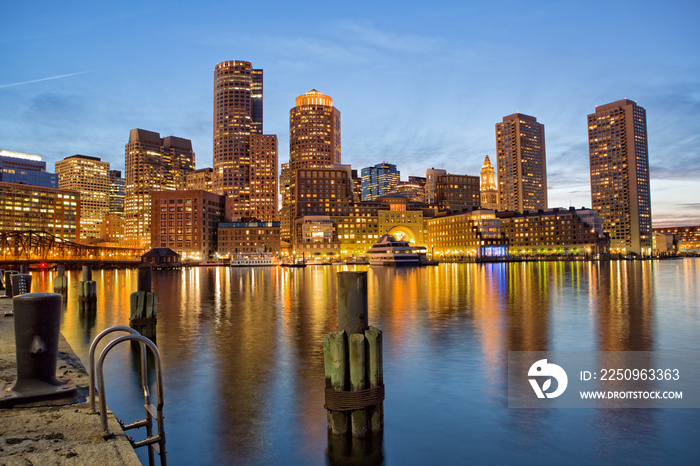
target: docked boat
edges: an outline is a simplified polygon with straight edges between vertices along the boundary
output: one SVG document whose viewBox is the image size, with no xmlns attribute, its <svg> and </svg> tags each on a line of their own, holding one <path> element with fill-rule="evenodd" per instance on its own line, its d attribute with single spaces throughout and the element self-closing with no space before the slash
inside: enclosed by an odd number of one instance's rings
<svg viewBox="0 0 700 466">
<path fill-rule="evenodd" d="M 271 252 L 257 251 L 259 252 L 237 253 L 232 254 L 231 263 L 231 267 L 249 267 L 272 266 L 276 266 L 280 264 L 280 260 L 278 259 L 277 255 Z"/>
<path fill-rule="evenodd" d="M 400 241 L 396 239 L 391 235 L 385 234 L 367 251 L 367 255 L 370 265 L 399 266 L 416 266 L 420 265 L 420 260 L 415 248 L 405 241 Z"/>
</svg>

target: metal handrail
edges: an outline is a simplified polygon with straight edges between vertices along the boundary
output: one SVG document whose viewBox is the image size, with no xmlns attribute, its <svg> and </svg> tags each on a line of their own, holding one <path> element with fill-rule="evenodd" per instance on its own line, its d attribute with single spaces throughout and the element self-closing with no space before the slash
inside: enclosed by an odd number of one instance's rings
<svg viewBox="0 0 700 466">
<path fill-rule="evenodd" d="M 107 420 L 106 394 L 105 389 L 103 367 L 104 361 L 108 353 L 117 345 L 125 341 L 137 341 L 139 345 L 141 360 L 142 387 L 144 394 L 145 419 L 126 425 L 119 421 L 124 430 L 135 428 L 146 427 L 146 439 L 136 442 L 129 438 L 130 442 L 134 448 L 148 446 L 149 465 L 154 465 L 154 451 L 160 455 L 160 465 L 167 466 L 164 429 L 162 369 L 159 351 L 153 342 L 130 327 L 116 326 L 101 332 L 92 343 L 90 350 L 90 385 L 91 409 L 94 413 L 94 393 L 95 377 L 97 377 L 97 387 L 99 394 L 100 408 L 99 412 L 103 431 L 102 435 L 105 439 L 112 438 L 114 435 L 109 428 Z M 145 350 L 146 346 L 150 349 L 154 357 L 156 373 L 156 382 L 158 401 L 156 406 L 151 405 L 147 373 L 147 360 Z M 132 334 L 120 337 L 107 344 L 101 353 L 96 367 L 95 368 L 94 354 L 97 342 L 106 335 L 115 331 L 125 331 Z M 158 424 L 158 434 L 154 436 L 152 430 L 154 416 Z"/>
<path fill-rule="evenodd" d="M 100 340 L 110 333 L 118 331 L 122 331 L 133 334 L 138 335 L 140 334 L 133 328 L 126 326 L 114 326 L 103 331 L 96 336 L 91 344 L 89 351 L 89 373 L 90 377 L 89 392 L 89 407 L 88 412 L 91 414 L 96 414 L 95 405 L 95 359 L 94 357 L 97 346 Z M 146 354 L 141 347 L 141 363 L 142 385 L 143 385 L 146 375 Z"/>
</svg>

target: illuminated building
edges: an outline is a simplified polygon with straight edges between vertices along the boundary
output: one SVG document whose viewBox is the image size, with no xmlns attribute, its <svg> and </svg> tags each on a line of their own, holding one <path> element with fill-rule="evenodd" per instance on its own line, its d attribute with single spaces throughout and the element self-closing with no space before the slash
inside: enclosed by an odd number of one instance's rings
<svg viewBox="0 0 700 466">
<path fill-rule="evenodd" d="M 101 158 L 82 155 L 73 155 L 55 163 L 55 170 L 58 177 L 59 189 L 75 191 L 79 193 L 81 202 L 80 231 L 80 237 L 79 242 L 94 241 L 100 238 L 101 223 L 109 211 L 110 203 L 110 163 L 101 161 Z"/>
<path fill-rule="evenodd" d="M 336 234 L 334 224 L 330 216 L 312 215 L 296 219 L 295 222 L 295 231 L 296 235 L 294 252 L 296 256 L 302 255 L 308 260 L 319 259 L 323 260 L 340 259 L 341 246 Z"/>
<path fill-rule="evenodd" d="M 250 194 L 249 217 L 265 222 L 278 221 L 279 217 L 278 206 L 278 170 L 278 143 L 276 135 L 269 135 L 253 134 L 250 138 L 250 154 L 252 162 L 250 166 L 249 177 Z M 229 218 L 234 218 L 233 213 L 229 212 Z"/>
<path fill-rule="evenodd" d="M 350 207 L 349 211 L 340 217 L 331 217 L 336 227 L 337 238 L 340 243 L 342 257 L 358 257 L 363 256 L 372 245 L 377 242 L 380 236 L 378 223 L 379 221 L 378 213 L 380 209 L 386 208 L 384 204 L 380 202 L 359 202 Z"/>
<path fill-rule="evenodd" d="M 612 253 L 625 253 L 650 254 L 652 245 L 651 227 L 652 223 L 651 214 L 646 115 L 645 109 L 630 100 L 626 99 L 596 107 L 595 113 L 588 116 L 589 158 L 590 162 L 592 206 L 602 218 L 604 231 L 610 236 L 610 247 Z"/>
<path fill-rule="evenodd" d="M 171 136 L 162 139 L 158 133 L 139 129 L 132 129 L 125 149 L 126 155 L 125 231 L 125 242 L 134 247 L 147 247 L 151 242 L 151 194 L 155 191 L 184 189 L 186 176 L 194 171 L 195 157 L 190 140 Z"/>
<path fill-rule="evenodd" d="M 109 175 L 110 179 L 109 200 L 109 212 L 114 213 L 123 218 L 124 216 L 124 208 L 125 190 L 126 180 L 121 177 L 121 171 L 115 170 L 110 170 Z"/>
<path fill-rule="evenodd" d="M 428 204 L 435 204 L 435 199 L 436 189 L 438 176 L 447 174 L 446 170 L 440 169 L 436 169 L 432 168 L 426 170 L 426 177 L 425 188 L 426 198 L 425 202 Z"/>
<path fill-rule="evenodd" d="M 213 191 L 228 197 L 226 216 L 231 219 L 249 218 L 253 217 L 263 221 L 277 220 L 277 136 L 263 134 L 263 70 L 253 69 L 250 62 L 233 60 L 217 64 L 215 68 L 214 91 L 214 126 Z"/>
<path fill-rule="evenodd" d="M 185 189 L 190 190 L 201 190 L 209 192 L 213 192 L 213 168 L 202 168 L 194 171 L 186 176 L 186 185 Z"/>
<path fill-rule="evenodd" d="M 678 250 L 682 252 L 700 252 L 700 226 L 682 226 L 678 227 L 653 228 L 652 232 L 657 233 L 670 234 L 674 235 Z"/>
<path fill-rule="evenodd" d="M 480 198 L 479 177 L 475 176 L 446 174 L 438 176 L 435 191 L 435 204 L 437 204 L 440 210 L 446 210 L 451 212 L 478 209 L 480 204 Z"/>
<path fill-rule="evenodd" d="M 508 242 L 501 232 L 501 222 L 496 216 L 493 210 L 478 210 L 435 217 L 426 220 L 428 251 L 434 260 L 450 260 L 472 258 L 504 257 L 508 255 Z"/>
<path fill-rule="evenodd" d="M 577 255 L 586 256 L 608 253 L 608 239 L 603 230 L 602 221 L 593 209 L 576 209 L 572 207 L 568 209 L 560 209 L 556 208 L 549 211 L 520 213 L 516 212 L 500 212 L 496 215 L 501 221 L 501 230 L 510 243 L 510 253 L 516 255 Z"/>
<path fill-rule="evenodd" d="M 0 150 L 0 182 L 17 183 L 54 188 L 58 188 L 58 175 L 46 172 L 46 162 L 42 161 L 40 156 L 31 154 L 27 154 L 5 150 Z"/>
<path fill-rule="evenodd" d="M 181 255 L 183 260 L 205 260 L 213 257 L 217 251 L 218 233 L 218 224 L 224 220 L 225 202 L 225 197 L 201 190 L 176 190 L 152 192 L 152 211 L 151 248 L 169 248 Z"/>
<path fill-rule="evenodd" d="M 390 193 L 402 195 L 408 198 L 412 202 L 421 203 L 425 203 L 426 196 L 425 191 L 425 178 L 415 177 L 410 176 L 408 181 L 403 182 L 401 181 L 395 186 L 393 188 Z"/>
<path fill-rule="evenodd" d="M 362 201 L 371 201 L 380 196 L 390 193 L 395 186 L 399 184 L 400 178 L 400 174 L 395 165 L 386 163 L 382 163 L 361 169 L 362 187 Z"/>
<path fill-rule="evenodd" d="M 517 113 L 502 118 L 502 122 L 496 124 L 498 184 L 499 192 L 499 205 L 501 210 L 518 212 L 543 210 L 547 210 L 547 185 L 544 125 L 537 122 L 535 117 Z"/>
<path fill-rule="evenodd" d="M 423 212 L 419 210 L 378 210 L 377 214 L 378 222 L 378 231 L 382 234 L 389 234 L 399 241 L 407 241 L 413 246 L 427 246 L 426 242 L 424 238 L 424 223 Z"/>
<path fill-rule="evenodd" d="M 487 154 L 481 169 L 480 192 L 480 199 L 481 209 L 498 210 L 499 206 L 498 201 L 498 187 L 495 178 L 495 171 Z"/>
<path fill-rule="evenodd" d="M 295 205 L 297 198 L 295 185 L 297 170 L 311 168 L 328 168 L 341 163 L 341 140 L 340 111 L 334 107 L 332 98 L 315 90 L 312 90 L 295 98 L 295 107 L 290 110 L 290 160 L 286 168 L 289 177 L 284 180 L 290 184 L 282 188 L 281 233 L 282 241 L 292 242 L 295 214 L 299 212 Z"/>
<path fill-rule="evenodd" d="M 100 229 L 100 237 L 104 243 L 117 243 L 109 246 L 113 246 L 117 247 L 119 242 L 123 240 L 124 236 L 124 217 L 114 212 L 109 212 L 103 217 Z"/>
<path fill-rule="evenodd" d="M 41 231 L 54 235 L 57 240 L 63 241 L 78 242 L 80 235 L 80 194 L 74 191 L 65 190 L 22 184 L 0 182 L 0 230 L 5 232 L 34 230 Z"/>
<path fill-rule="evenodd" d="M 228 257 L 232 254 L 236 253 L 257 252 L 261 250 L 276 253 L 280 253 L 280 226 L 279 222 L 227 222 L 218 224 L 218 252 L 220 257 Z"/>
</svg>

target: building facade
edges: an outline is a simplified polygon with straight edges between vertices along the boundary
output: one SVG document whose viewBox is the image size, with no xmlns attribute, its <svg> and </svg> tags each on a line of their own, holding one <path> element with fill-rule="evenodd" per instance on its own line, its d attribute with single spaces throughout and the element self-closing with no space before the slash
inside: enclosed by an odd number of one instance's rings
<svg viewBox="0 0 700 466">
<path fill-rule="evenodd" d="M 218 252 L 220 257 L 229 257 L 233 254 L 263 251 L 278 253 L 280 252 L 280 226 L 279 222 L 223 222 L 218 225 Z"/>
<path fill-rule="evenodd" d="M 696 253 L 700 252 L 700 226 L 681 226 L 679 227 L 674 227 L 654 228 L 652 232 L 663 234 L 670 235 L 668 234 L 674 235 L 676 243 L 677 243 L 678 251 L 683 252 Z"/>
<path fill-rule="evenodd" d="M 547 210 L 547 187 L 545 141 L 544 125 L 537 122 L 535 117 L 517 113 L 502 118 L 502 122 L 496 124 L 497 160 L 499 199 L 500 210 L 517 212 Z"/>
<path fill-rule="evenodd" d="M 572 207 L 568 209 L 554 209 L 546 211 L 521 213 L 513 212 L 499 212 L 497 216 L 501 222 L 501 230 L 510 243 L 510 254 L 523 256 L 532 255 L 560 255 L 593 256 L 609 253 L 609 240 L 603 231 L 602 221 L 593 209 L 576 209 Z"/>
<path fill-rule="evenodd" d="M 362 201 L 372 201 L 378 197 L 389 193 L 399 184 L 400 178 L 400 174 L 395 165 L 387 163 L 382 163 L 361 169 L 362 197 Z"/>
<path fill-rule="evenodd" d="M 126 179 L 121 177 L 121 171 L 115 170 L 110 170 L 109 174 L 110 180 L 109 203 L 109 212 L 118 215 L 124 219 L 124 207 L 125 193 Z"/>
<path fill-rule="evenodd" d="M 440 210 L 455 212 L 478 209 L 480 205 L 480 178 L 476 176 L 447 174 L 438 176 L 436 185 L 435 204 L 437 204 Z"/>
<path fill-rule="evenodd" d="M 263 135 L 263 70 L 253 69 L 250 62 L 233 60 L 217 64 L 215 68 L 214 87 L 214 108 L 213 189 L 215 193 L 228 196 L 226 216 L 231 219 L 254 218 L 264 221 L 277 220 L 277 140 L 275 135 Z"/>
<path fill-rule="evenodd" d="M 186 185 L 185 189 L 190 190 L 201 190 L 209 192 L 213 192 L 213 168 L 196 169 L 194 172 L 186 176 Z"/>
<path fill-rule="evenodd" d="M 171 136 L 162 139 L 158 133 L 139 129 L 132 129 L 125 149 L 126 155 L 125 218 L 125 239 L 132 247 L 147 247 L 151 242 L 151 196 L 154 192 L 166 190 L 184 190 L 186 176 L 194 171 L 195 157 L 190 140 Z"/>
<path fill-rule="evenodd" d="M 646 255 L 651 254 L 652 245 L 650 187 L 647 136 L 646 113 L 644 109 L 632 101 L 626 99 L 597 107 L 595 113 L 588 115 L 588 132 L 592 206 L 602 218 L 605 232 L 610 235 L 612 253 L 633 253 Z"/>
<path fill-rule="evenodd" d="M 101 227 L 103 219 L 110 212 L 110 164 L 101 160 L 100 158 L 82 155 L 73 155 L 55 163 L 55 170 L 58 177 L 59 189 L 75 191 L 79 193 L 81 202 L 80 231 L 80 242 L 96 242 L 101 236 Z"/>
<path fill-rule="evenodd" d="M 428 204 L 435 204 L 435 199 L 437 182 L 438 176 L 447 174 L 446 170 L 440 169 L 431 168 L 426 170 L 426 180 L 425 184 L 426 202 Z"/>
<path fill-rule="evenodd" d="M 508 241 L 501 233 L 500 226 L 501 222 L 492 210 L 475 210 L 473 211 L 440 216 L 426 220 L 428 254 L 435 260 L 447 261 L 452 260 L 477 259 L 504 257 L 508 255 Z"/>
<path fill-rule="evenodd" d="M 218 234 L 218 224 L 224 221 L 225 197 L 201 190 L 176 190 L 152 192 L 152 209 L 151 248 L 169 248 L 181 255 L 182 259 L 199 261 L 214 258 L 217 252 Z"/>
<path fill-rule="evenodd" d="M 499 210 L 498 195 L 498 187 L 496 183 L 495 171 L 487 154 L 481 169 L 480 192 L 480 200 L 481 208 L 495 211 Z"/>
<path fill-rule="evenodd" d="M 22 184 L 0 182 L 0 231 L 4 232 L 33 230 L 46 232 L 54 236 L 61 241 L 77 242 L 80 237 L 80 221 L 81 209 L 79 192 Z"/>
<path fill-rule="evenodd" d="M 27 154 L 4 150 L 0 150 L 0 182 L 17 183 L 53 188 L 58 188 L 58 175 L 46 172 L 46 162 L 42 161 L 40 156 L 31 154 Z"/>
</svg>

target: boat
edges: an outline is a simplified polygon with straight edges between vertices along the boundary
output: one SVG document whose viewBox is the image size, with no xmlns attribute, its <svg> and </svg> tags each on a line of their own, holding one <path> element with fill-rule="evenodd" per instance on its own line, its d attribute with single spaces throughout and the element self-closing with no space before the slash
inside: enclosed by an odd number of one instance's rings
<svg viewBox="0 0 700 466">
<path fill-rule="evenodd" d="M 388 234 L 384 234 L 377 243 L 371 246 L 367 253 L 370 265 L 399 266 L 417 266 L 421 264 L 415 247 L 410 246 L 409 242 L 404 241 L 400 241 Z"/>
<path fill-rule="evenodd" d="M 280 265 L 284 267 L 299 268 L 303 268 L 307 266 L 307 265 L 303 257 L 302 258 L 298 258 L 294 261 L 288 262 L 282 262 Z"/>
<path fill-rule="evenodd" d="M 272 266 L 276 266 L 280 264 L 280 261 L 275 253 L 258 250 L 257 252 L 237 253 L 232 254 L 230 267 L 251 267 Z"/>
</svg>

